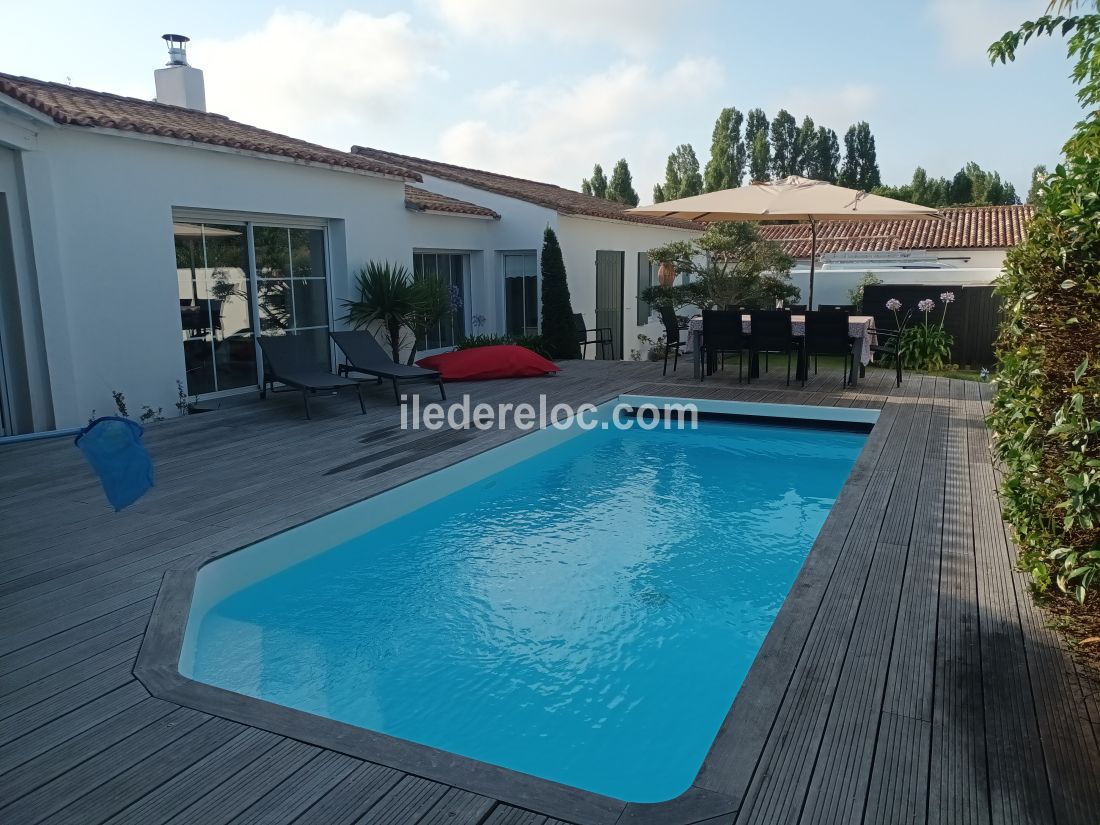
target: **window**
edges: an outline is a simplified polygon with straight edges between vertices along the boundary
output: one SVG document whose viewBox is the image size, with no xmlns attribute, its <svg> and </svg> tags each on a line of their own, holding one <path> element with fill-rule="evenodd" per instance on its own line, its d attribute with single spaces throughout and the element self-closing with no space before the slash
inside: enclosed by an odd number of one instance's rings
<svg viewBox="0 0 1100 825">
<path fill-rule="evenodd" d="M 255 226 L 253 230 L 256 272 L 257 309 L 260 335 L 269 335 L 293 333 L 307 338 L 315 361 L 321 364 L 329 363 L 327 286 L 325 276 L 324 230 L 265 226 Z"/>
<path fill-rule="evenodd" d="M 330 363 L 328 335 L 329 322 L 324 229 L 258 225 L 245 221 L 204 222 L 200 219 L 174 222 L 174 235 L 182 333 L 188 395 L 205 395 L 256 386 L 260 383 L 255 335 L 298 333 L 307 339 L 318 364 Z"/>
<path fill-rule="evenodd" d="M 539 335 L 539 309 L 537 255 L 533 252 L 505 253 L 503 257 L 503 265 L 505 285 L 505 332 L 513 337 Z"/>
<path fill-rule="evenodd" d="M 659 265 L 649 259 L 647 252 L 638 252 L 638 261 L 637 293 L 636 304 L 636 321 L 638 326 L 644 326 L 648 324 L 653 308 L 642 300 L 641 295 L 644 290 L 658 283 L 657 270 Z"/>
<path fill-rule="evenodd" d="M 417 348 L 422 351 L 453 347 L 466 336 L 466 286 L 469 270 L 469 254 L 421 252 L 413 255 L 415 278 L 430 277 L 438 279 L 445 287 L 448 309 L 444 317 L 417 342 Z"/>
</svg>

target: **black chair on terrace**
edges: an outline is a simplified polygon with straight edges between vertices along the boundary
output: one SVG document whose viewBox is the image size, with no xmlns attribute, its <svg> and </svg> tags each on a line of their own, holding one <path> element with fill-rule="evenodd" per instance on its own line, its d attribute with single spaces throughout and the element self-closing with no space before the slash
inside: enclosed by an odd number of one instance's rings
<svg viewBox="0 0 1100 825">
<path fill-rule="evenodd" d="M 735 311 L 703 310 L 702 314 L 703 322 L 701 345 L 702 368 L 700 372 L 700 380 L 705 379 L 712 355 L 724 370 L 725 354 L 736 353 L 738 357 L 738 382 L 742 377 L 742 352 L 747 344 L 742 325 L 742 312 Z"/>
<path fill-rule="evenodd" d="M 748 341 L 750 359 L 749 378 L 750 384 L 753 369 L 758 367 L 760 353 L 787 354 L 787 384 L 790 385 L 791 354 L 799 351 L 801 345 L 792 335 L 791 310 L 767 310 L 751 312 L 751 329 Z"/>
<path fill-rule="evenodd" d="M 582 314 L 577 313 L 573 316 L 577 336 L 576 340 L 582 347 L 582 358 L 586 358 L 588 344 L 600 345 L 602 354 L 607 358 L 607 345 L 611 346 L 611 360 L 614 360 L 614 345 L 611 328 L 603 327 L 595 327 L 590 332 L 587 328 Z"/>
<path fill-rule="evenodd" d="M 838 355 L 842 356 L 844 365 L 843 382 L 846 386 L 849 376 L 849 359 L 852 355 L 852 347 L 849 335 L 849 318 L 846 312 L 812 311 L 805 314 L 805 330 L 803 339 L 803 363 L 806 367 L 802 374 L 802 386 L 805 386 L 808 369 L 808 356 L 814 356 L 815 376 L 817 372 L 817 359 L 819 355 L 833 356 Z"/>
<path fill-rule="evenodd" d="M 269 387 L 275 393 L 275 381 L 289 388 L 301 391 L 307 419 L 310 419 L 309 397 L 319 391 L 330 391 L 334 393 L 342 389 L 351 388 L 356 392 L 362 413 L 366 413 L 359 382 L 333 374 L 326 365 L 319 362 L 314 352 L 312 339 L 295 333 L 277 336 L 259 336 L 257 340 L 262 351 L 264 363 L 264 376 L 260 394 L 261 399 L 265 398 Z"/>
<path fill-rule="evenodd" d="M 353 331 L 331 332 L 331 337 L 345 356 L 346 362 L 338 366 L 339 374 L 349 378 L 352 372 L 375 376 L 380 384 L 385 378 L 392 382 L 395 400 L 400 405 L 400 395 L 397 383 L 407 381 L 428 381 L 438 385 L 442 398 L 447 400 L 440 372 L 413 365 L 395 363 L 369 331 Z"/>
<path fill-rule="evenodd" d="M 664 363 L 662 375 L 667 375 L 667 363 L 670 350 L 674 353 L 674 363 L 673 368 L 675 373 L 677 367 L 680 350 L 685 343 L 682 337 L 678 319 L 672 307 L 664 307 L 659 310 L 665 330 L 665 340 Z"/>
<path fill-rule="evenodd" d="M 911 315 L 907 310 L 899 320 L 892 311 L 883 307 L 866 313 L 874 317 L 875 325 L 870 350 L 874 357 L 883 356 L 894 365 L 896 385 L 900 387 L 902 382 L 903 356 L 901 352 L 901 337 Z"/>
</svg>

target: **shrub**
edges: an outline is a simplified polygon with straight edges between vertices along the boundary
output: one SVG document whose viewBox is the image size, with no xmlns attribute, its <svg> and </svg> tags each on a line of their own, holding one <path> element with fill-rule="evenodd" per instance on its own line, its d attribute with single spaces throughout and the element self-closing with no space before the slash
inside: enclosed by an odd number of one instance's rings
<svg viewBox="0 0 1100 825">
<path fill-rule="evenodd" d="M 940 295 L 943 311 L 938 323 L 930 323 L 930 316 L 935 308 L 935 302 L 931 299 L 924 299 L 918 303 L 917 308 L 924 316 L 923 322 L 910 325 L 902 328 L 900 348 L 904 364 L 912 369 L 928 371 L 933 370 L 941 370 L 947 367 L 954 341 L 944 327 L 948 305 L 954 301 L 954 293 L 946 292 Z"/>
<path fill-rule="evenodd" d="M 554 359 L 579 358 L 580 354 L 565 268 L 560 246 L 553 230 L 549 226 L 545 230 L 541 259 L 542 291 L 542 347 Z"/>
<path fill-rule="evenodd" d="M 863 304 L 864 300 L 864 287 L 869 286 L 880 285 L 884 282 L 872 272 L 868 271 L 861 278 L 857 285 L 848 291 L 849 303 L 853 305 L 857 313 L 862 313 L 864 308 Z"/>
<path fill-rule="evenodd" d="M 468 336 L 457 343 L 454 349 L 461 350 L 502 345 L 515 345 L 524 347 L 544 357 L 552 360 L 544 336 L 518 336 L 514 337 L 485 334 Z"/>
<path fill-rule="evenodd" d="M 1006 467 L 1002 491 L 1005 512 L 1024 551 L 1022 560 L 1041 589 L 1052 582 L 1081 601 L 1100 578 L 1100 366 L 1096 363 L 1100 350 L 1100 198 L 1100 117 L 1096 110 L 1100 100 L 1100 14 L 1070 18 L 1046 16 L 1007 34 L 989 49 L 992 59 L 1012 59 L 1018 46 L 1036 34 L 1071 33 L 1068 52 L 1077 59 L 1073 77 L 1081 86 L 1079 97 L 1089 111 L 1065 146 L 1063 162 L 1038 187 L 1038 201 L 1027 239 L 1008 254 L 997 291 L 1004 297 L 1004 317 L 997 344 L 1000 367 L 990 424 L 994 432 L 994 448 Z"/>
</svg>

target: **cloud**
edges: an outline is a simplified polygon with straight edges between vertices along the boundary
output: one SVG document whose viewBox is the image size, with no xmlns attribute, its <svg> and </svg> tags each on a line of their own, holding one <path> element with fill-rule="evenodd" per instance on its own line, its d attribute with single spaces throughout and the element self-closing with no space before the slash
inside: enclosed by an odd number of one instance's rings
<svg viewBox="0 0 1100 825">
<path fill-rule="evenodd" d="M 803 116 L 810 115 L 817 125 L 832 128 L 841 136 L 851 123 L 869 118 L 881 95 L 877 86 L 865 83 L 853 83 L 825 89 L 793 89 L 781 96 L 775 109 L 784 108 L 793 114 L 800 123 Z M 769 115 L 775 115 L 773 110 Z"/>
<path fill-rule="evenodd" d="M 228 40 L 202 40 L 190 48 L 190 61 L 205 72 L 208 108 L 245 122 L 292 135 L 310 135 L 310 139 L 343 147 L 348 134 L 362 133 L 367 126 L 399 118 L 412 108 L 414 94 L 426 80 L 445 80 L 448 74 L 428 58 L 439 45 L 435 36 L 415 30 L 408 15 L 399 13 L 379 16 L 349 10 L 331 23 L 310 13 L 277 11 L 259 28 Z"/>
<path fill-rule="evenodd" d="M 557 0 L 553 2 L 502 2 L 498 0 L 426 0 L 427 4 L 448 27 L 462 35 L 483 38 L 490 35 L 512 42 L 547 37 L 560 41 L 583 43 L 608 42 L 629 53 L 640 53 L 660 43 L 671 27 L 684 16 L 683 8 L 663 0 Z M 702 12 L 697 3 L 693 15 Z M 703 0 L 703 5 L 709 5 L 712 0 Z"/>
<path fill-rule="evenodd" d="M 987 63 L 986 51 L 989 45 L 1007 31 L 1017 28 L 1020 22 L 1034 18 L 1043 9 L 1033 0 L 932 0 L 929 7 L 929 15 L 934 26 L 940 34 L 942 47 L 947 56 L 955 61 L 963 63 Z"/>
<path fill-rule="evenodd" d="M 524 87 L 512 81 L 483 91 L 476 96 L 478 116 L 458 123 L 442 132 L 437 149 L 442 160 L 578 188 L 581 178 L 590 172 L 594 162 L 601 162 L 607 171 L 618 158 L 625 156 L 630 163 L 637 191 L 646 199 L 649 185 L 662 174 L 667 153 L 678 140 L 671 136 L 678 131 L 681 121 L 712 117 L 713 90 L 721 83 L 722 69 L 716 61 L 706 58 L 685 58 L 663 73 L 644 64 L 624 62 L 569 84 L 544 84 Z M 677 117 L 670 119 L 661 113 L 675 111 Z"/>
</svg>

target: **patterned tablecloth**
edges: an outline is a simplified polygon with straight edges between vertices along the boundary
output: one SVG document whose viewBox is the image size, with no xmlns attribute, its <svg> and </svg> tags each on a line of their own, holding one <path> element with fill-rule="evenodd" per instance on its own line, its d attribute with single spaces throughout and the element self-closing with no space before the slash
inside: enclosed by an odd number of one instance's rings
<svg viewBox="0 0 1100 825">
<path fill-rule="evenodd" d="M 863 365 L 869 364 L 872 359 L 871 347 L 875 342 L 875 328 L 873 316 L 865 316 L 851 315 L 849 319 L 849 337 L 861 341 L 861 355 L 860 360 Z M 701 315 L 690 319 L 688 325 L 688 341 L 685 351 L 690 352 L 696 351 L 698 347 L 698 337 L 703 329 L 703 323 Z M 792 336 L 801 338 L 805 333 L 805 320 L 803 315 L 792 315 Z M 742 315 L 742 330 L 747 334 L 751 332 L 751 324 L 750 315 Z"/>
</svg>

